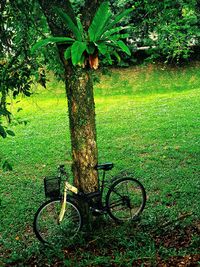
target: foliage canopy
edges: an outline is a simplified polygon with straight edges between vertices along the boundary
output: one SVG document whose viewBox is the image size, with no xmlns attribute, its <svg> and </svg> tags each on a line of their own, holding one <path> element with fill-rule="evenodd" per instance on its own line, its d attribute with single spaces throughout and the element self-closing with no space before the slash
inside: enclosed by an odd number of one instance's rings
<svg viewBox="0 0 200 267">
<path fill-rule="evenodd" d="M 65 51 L 65 56 L 66 60 L 71 59 L 73 66 L 80 65 L 84 67 L 87 65 L 88 60 L 90 67 L 96 69 L 98 66 L 98 54 L 102 54 L 111 60 L 111 54 L 115 54 L 119 58 L 116 50 L 121 50 L 130 56 L 131 53 L 128 47 L 121 39 L 127 38 L 129 35 L 120 33 L 121 31 L 126 29 L 127 27 L 120 26 L 116 26 L 124 17 L 131 13 L 133 9 L 131 8 L 125 10 L 116 15 L 115 18 L 112 18 L 112 13 L 109 6 L 109 2 L 103 2 L 100 6 L 95 15 L 87 31 L 84 28 L 79 17 L 76 18 L 76 25 L 73 21 L 69 14 L 62 11 L 62 9 L 55 7 L 55 11 L 64 22 L 69 29 L 73 33 L 73 38 L 65 37 L 52 37 L 41 40 L 33 46 L 32 51 L 33 52 L 38 48 L 48 44 L 49 43 L 65 43 L 69 44 L 68 48 Z"/>
</svg>

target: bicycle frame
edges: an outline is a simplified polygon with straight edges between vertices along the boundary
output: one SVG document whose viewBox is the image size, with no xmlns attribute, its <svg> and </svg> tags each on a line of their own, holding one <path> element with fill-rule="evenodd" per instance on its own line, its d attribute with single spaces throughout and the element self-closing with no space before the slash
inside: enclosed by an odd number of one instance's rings
<svg viewBox="0 0 200 267">
<path fill-rule="evenodd" d="M 102 197 L 105 183 L 105 172 L 107 171 L 103 170 L 103 176 L 101 184 L 101 187 L 99 183 L 100 180 L 98 176 L 98 189 L 100 192 L 100 193 Z"/>
<path fill-rule="evenodd" d="M 77 188 L 66 181 L 65 182 L 64 189 L 64 193 L 63 200 L 60 213 L 59 212 L 58 223 L 62 223 L 60 222 L 62 221 L 67 207 L 66 208 L 67 195 L 67 191 L 70 191 L 75 194 L 78 194 L 78 190 Z"/>
<path fill-rule="evenodd" d="M 62 204 L 58 219 L 58 221 L 59 225 L 62 221 L 67 208 L 66 204 L 67 202 L 67 192 L 69 191 L 77 195 L 79 192 L 78 188 L 77 188 L 69 183 L 70 182 L 65 181 L 64 186 L 64 191 Z M 97 193 L 99 193 L 102 199 L 103 192 L 105 183 L 105 170 L 103 170 L 103 176 L 102 181 L 100 186 L 100 184 L 99 173 L 98 176 L 98 191 L 92 192 L 88 198 L 92 199 L 94 197 L 98 195 Z"/>
</svg>

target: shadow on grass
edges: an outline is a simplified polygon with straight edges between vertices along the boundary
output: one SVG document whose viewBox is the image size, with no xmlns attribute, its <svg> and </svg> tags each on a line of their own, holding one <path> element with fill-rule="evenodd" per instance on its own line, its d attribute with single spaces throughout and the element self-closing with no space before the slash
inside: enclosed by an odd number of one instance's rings
<svg viewBox="0 0 200 267">
<path fill-rule="evenodd" d="M 84 266 L 160 266 L 178 266 L 179 263 L 186 264 L 180 266 L 197 266 L 200 256 L 198 253 L 199 243 L 199 229 L 197 224 L 187 225 L 182 221 L 172 222 L 157 225 L 151 225 L 145 220 L 117 225 L 108 218 L 100 217 L 90 226 L 90 230 L 86 229 L 71 243 L 66 239 L 61 245 L 52 247 L 42 245 L 42 244 L 37 245 L 33 251 L 29 251 L 29 257 L 28 255 L 20 260 L 4 265 L 7 266 L 75 266 L 79 267 Z"/>
</svg>

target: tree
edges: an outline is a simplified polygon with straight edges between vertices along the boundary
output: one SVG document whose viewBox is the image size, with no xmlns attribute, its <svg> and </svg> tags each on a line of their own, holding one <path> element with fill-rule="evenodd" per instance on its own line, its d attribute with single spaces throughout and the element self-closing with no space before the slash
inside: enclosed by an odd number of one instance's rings
<svg viewBox="0 0 200 267">
<path fill-rule="evenodd" d="M 98 162 L 97 153 L 95 118 L 94 104 L 93 87 L 91 75 L 88 69 L 83 70 L 74 66 L 66 61 L 64 56 L 64 52 L 66 49 L 66 45 L 58 45 L 59 54 L 64 67 L 65 73 L 66 92 L 68 100 L 68 104 L 70 123 L 70 129 L 72 148 L 72 153 L 73 163 L 72 167 L 75 185 L 85 192 L 95 191 L 98 187 L 97 180 L 97 174 L 94 168 Z M 69 1 L 59 1 L 55 0 L 50 2 L 44 0 L 40 0 L 39 3 L 47 19 L 48 24 L 53 36 L 66 36 L 67 34 L 65 25 L 61 22 L 56 24 L 57 18 L 53 8 L 55 5 L 71 15 L 72 20 L 76 24 L 74 11 Z M 93 8 L 94 12 L 100 1 L 94 1 L 92 2 L 86 1 L 85 7 Z M 89 18 L 84 21 L 89 24 L 91 18 Z"/>
<path fill-rule="evenodd" d="M 37 22 L 34 21 L 33 16 L 33 5 L 29 5 L 28 1 L 9 1 L 3 0 L 0 4 L 0 40 L 1 38 L 0 47 L 0 137 L 6 138 L 7 134 L 14 135 L 12 131 L 8 130 L 8 125 L 2 117 L 6 117 L 7 121 L 11 123 L 12 115 L 9 109 L 11 103 L 11 99 L 15 99 L 20 94 L 27 96 L 31 96 L 31 85 L 33 81 L 32 76 L 39 66 L 41 60 L 38 62 L 30 57 L 30 44 L 34 41 L 37 31 Z"/>
<path fill-rule="evenodd" d="M 69 1 L 54 1 L 49 4 L 45 1 L 40 0 L 39 2 L 46 17 L 52 33 L 55 37 L 41 41 L 40 45 L 46 44 L 48 40 L 58 42 L 58 48 L 61 60 L 63 63 L 65 70 L 66 93 L 67 93 L 70 124 L 70 128 L 72 148 L 74 182 L 79 189 L 85 192 L 89 192 L 96 191 L 98 186 L 97 181 L 97 174 L 95 167 L 98 161 L 96 138 L 95 113 L 92 78 L 91 71 L 88 67 L 88 63 L 91 68 L 97 68 L 98 63 L 98 52 L 105 54 L 110 55 L 109 47 L 118 46 L 125 52 L 131 54 L 127 46 L 120 40 L 117 34 L 122 28 L 117 28 L 113 29 L 113 27 L 129 10 L 124 12 L 111 22 L 110 27 L 106 24 L 111 17 L 107 2 L 103 3 L 95 15 L 95 12 L 102 1 L 86 1 L 83 10 L 83 25 L 77 20 L 71 5 Z M 70 29 L 74 39 L 67 39 L 59 41 L 59 38 L 66 36 L 66 27 L 63 21 L 67 23 L 69 29 Z M 62 18 L 61 24 L 56 24 L 57 14 Z M 79 64 L 83 65 L 84 68 L 77 66 Z M 108 37 L 113 40 L 108 42 Z M 70 44 L 64 44 L 64 41 Z M 71 61 L 67 60 L 71 57 Z M 68 31 L 67 36 L 70 36 Z M 88 34 L 86 34 L 88 29 Z"/>
<path fill-rule="evenodd" d="M 13 85 L 18 80 L 18 86 L 11 86 L 4 76 L 1 80 L 2 87 L 1 88 L 2 99 L 4 99 L 4 110 L 7 110 L 7 97 L 11 92 L 14 98 L 20 93 L 30 96 L 30 80 L 31 76 L 42 63 L 47 60 L 46 54 L 48 50 L 44 48 L 42 58 L 39 56 L 39 63 L 30 53 L 30 48 L 39 38 L 50 34 L 54 36 L 49 38 L 62 38 L 67 35 L 68 41 L 76 36 L 74 29 L 90 33 L 90 40 L 93 33 L 93 38 L 92 42 L 86 44 L 87 39 L 75 40 L 73 44 L 69 47 L 68 42 L 58 42 L 57 47 L 59 58 L 64 70 L 63 74 L 66 87 L 66 91 L 68 103 L 72 149 L 72 156 L 73 162 L 72 167 L 74 178 L 74 182 L 79 189 L 85 192 L 95 191 L 98 187 L 97 180 L 97 172 L 94 168 L 98 161 L 98 157 L 96 139 L 95 110 L 93 90 L 92 72 L 88 65 L 95 67 L 95 62 L 97 58 L 96 47 L 93 43 L 98 43 L 98 51 L 109 56 L 114 44 L 129 54 L 131 53 L 124 43 L 119 39 L 117 33 L 123 28 L 119 27 L 116 31 L 108 27 L 104 40 L 99 41 L 95 38 L 95 27 L 99 25 L 105 26 L 106 20 L 102 25 L 101 22 L 102 16 L 98 15 L 91 26 L 91 22 L 99 6 L 104 1 L 85 1 L 85 6 L 80 6 L 81 18 L 83 24 L 80 29 L 80 23 L 77 19 L 70 1 L 65 1 L 55 0 L 51 1 L 41 0 L 36 0 L 31 3 L 25 0 L 18 0 L 14 1 L 4 1 L 3 10 L 4 23 L 2 25 L 4 34 L 9 32 L 8 37 L 4 38 L 5 42 L 2 48 L 2 55 L 5 59 L 6 48 L 9 46 L 5 43 L 11 37 L 11 46 L 8 54 L 6 58 L 6 62 L 16 63 L 21 71 L 24 63 L 27 62 L 27 69 L 24 73 L 14 77 Z M 85 61 L 85 68 L 76 65 L 81 62 L 79 62 L 87 53 L 89 58 L 82 60 L 82 65 Z M 65 52 L 70 50 L 70 54 L 75 55 L 70 61 Z M 114 38 L 111 45 L 107 41 L 107 37 L 112 36 Z M 8 68 L 4 72 L 12 75 L 13 70 Z M 111 26 L 114 26 L 113 22 L 118 22 L 120 17 L 116 20 L 111 21 Z M 111 14 L 108 12 L 106 19 L 111 19 Z M 69 24 L 66 28 L 66 15 Z M 27 77 L 26 81 L 22 81 L 22 77 Z M 49 56 L 55 49 L 54 49 L 49 52 Z M 107 8 L 107 3 L 102 7 Z M 81 45 L 85 47 L 81 51 Z M 70 28 L 70 23 L 74 25 Z M 40 30 L 37 29 L 40 24 Z M 7 26 L 11 23 L 10 27 Z M 20 40 L 23 40 L 22 44 Z"/>
<path fill-rule="evenodd" d="M 193 51 L 194 46 L 199 46 L 199 38 L 200 34 L 199 27 L 199 4 L 197 0 L 174 0 L 176 1 L 166 0 L 161 1 L 157 0 L 153 1 L 149 0 L 139 0 L 135 1 L 117 0 L 119 1 L 110 0 L 112 7 L 114 13 L 133 3 L 134 11 L 130 15 L 126 17 L 125 22 L 126 24 L 128 22 L 130 26 L 129 31 L 132 50 L 136 50 L 139 47 L 149 46 L 153 48 L 147 50 L 147 54 L 150 58 L 167 59 L 167 62 L 175 61 L 176 63 L 180 59 L 188 59 Z"/>
</svg>

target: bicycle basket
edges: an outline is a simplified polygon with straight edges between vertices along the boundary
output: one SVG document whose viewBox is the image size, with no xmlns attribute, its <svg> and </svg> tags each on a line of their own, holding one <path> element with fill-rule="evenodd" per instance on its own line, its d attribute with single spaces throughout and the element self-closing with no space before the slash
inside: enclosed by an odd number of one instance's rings
<svg viewBox="0 0 200 267">
<path fill-rule="evenodd" d="M 44 180 L 44 184 L 45 196 L 51 198 L 55 198 L 60 196 L 60 187 L 61 179 L 58 177 L 52 176 L 50 177 L 45 177 Z"/>
</svg>

